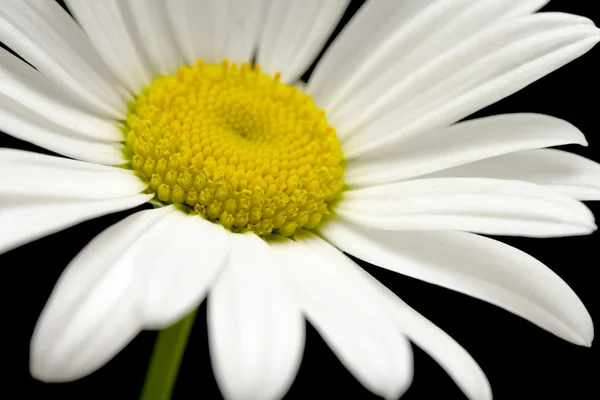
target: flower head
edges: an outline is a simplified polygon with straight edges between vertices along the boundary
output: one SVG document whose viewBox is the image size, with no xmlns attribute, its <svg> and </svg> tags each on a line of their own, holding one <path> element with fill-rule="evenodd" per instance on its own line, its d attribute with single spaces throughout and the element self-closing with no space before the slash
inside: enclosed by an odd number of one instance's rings
<svg viewBox="0 0 600 400">
<path fill-rule="evenodd" d="M 159 77 L 136 98 L 126 119 L 126 145 L 131 154 L 133 170 L 139 173 L 141 178 L 149 182 L 159 201 L 166 203 L 183 204 L 185 210 L 237 232 L 248 230 L 264 238 L 273 234 L 289 237 L 301 228 L 314 229 L 329 211 L 328 204 L 334 200 L 343 187 L 342 151 L 334 130 L 326 121 L 324 112 L 317 109 L 311 97 L 292 86 L 281 83 L 279 73 L 273 78 L 260 72 L 260 67 L 244 63 L 239 67 L 225 59 L 221 64 L 205 65 L 201 59 L 193 66 L 180 68 L 175 76 Z"/>
<path fill-rule="evenodd" d="M 37 323 L 31 345 L 31 372 L 37 379 L 56 382 L 77 379 L 99 369 L 143 329 L 164 329 L 184 318 L 209 295 L 208 319 L 211 359 L 219 387 L 226 398 L 281 399 L 296 375 L 304 345 L 304 317 L 310 321 L 346 367 L 370 391 L 387 399 L 401 396 L 413 380 L 411 341 L 431 354 L 470 399 L 491 399 L 491 388 L 481 369 L 463 348 L 342 254 L 342 250 L 378 266 L 482 299 L 510 311 L 574 344 L 590 346 L 594 330 L 588 311 L 567 284 L 537 260 L 509 246 L 478 234 L 548 237 L 589 234 L 596 229 L 593 215 L 579 200 L 600 200 L 600 165 L 550 146 L 587 143 L 582 133 L 568 122 L 539 114 L 508 114 L 460 122 L 468 115 L 511 94 L 591 49 L 600 39 L 600 32 L 589 19 L 568 14 L 536 13 L 545 0 L 450 0 L 422 1 L 370 0 L 360 9 L 322 57 L 306 85 L 298 81 L 332 33 L 349 1 L 216 1 L 67 0 L 72 16 L 52 1 L 6 0 L 0 1 L 0 39 L 33 66 L 0 49 L 0 130 L 69 158 L 0 149 L 0 251 L 6 251 L 85 220 L 150 202 L 154 208 L 134 213 L 97 236 L 66 268 Z"/>
</svg>

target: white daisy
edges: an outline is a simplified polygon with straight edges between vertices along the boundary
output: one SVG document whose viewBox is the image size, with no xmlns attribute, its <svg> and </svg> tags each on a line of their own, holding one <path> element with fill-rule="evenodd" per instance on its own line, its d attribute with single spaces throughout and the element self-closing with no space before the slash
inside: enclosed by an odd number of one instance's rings
<svg viewBox="0 0 600 400">
<path fill-rule="evenodd" d="M 592 213 L 579 201 L 600 199 L 600 165 L 581 157 L 547 147 L 573 143 L 587 145 L 582 132 L 567 122 L 546 115 L 510 114 L 460 122 L 463 118 L 513 93 L 588 51 L 600 40 L 600 31 L 587 18 L 561 13 L 536 13 L 546 0 L 369 0 L 333 42 L 300 92 L 294 85 L 318 54 L 343 14 L 348 1 L 143 0 L 66 1 L 76 21 L 56 3 L 44 0 L 0 0 L 0 40 L 32 66 L 5 50 L 0 50 L 0 130 L 70 158 L 63 158 L 7 149 L 0 149 L 0 251 L 4 252 L 88 219 L 151 202 L 156 208 L 135 213 L 99 235 L 67 266 L 36 326 L 31 345 L 31 373 L 39 380 L 56 382 L 74 380 L 97 370 L 144 329 L 165 329 L 193 311 L 209 294 L 208 322 L 211 359 L 218 384 L 225 398 L 281 399 L 296 375 L 304 345 L 304 318 L 311 322 L 348 370 L 370 391 L 385 398 L 398 398 L 410 386 L 413 368 L 409 339 L 437 360 L 469 399 L 490 399 L 491 390 L 483 372 L 464 349 L 352 262 L 342 251 L 384 268 L 471 295 L 505 309 L 572 343 L 590 347 L 594 329 L 588 312 L 569 286 L 540 262 L 514 248 L 478 234 L 548 237 L 588 234 L 596 229 Z"/>
</svg>

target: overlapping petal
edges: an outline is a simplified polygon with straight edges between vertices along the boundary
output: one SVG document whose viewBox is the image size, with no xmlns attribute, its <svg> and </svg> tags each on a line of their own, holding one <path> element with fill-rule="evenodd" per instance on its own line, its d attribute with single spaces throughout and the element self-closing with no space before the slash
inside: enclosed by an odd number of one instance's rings
<svg viewBox="0 0 600 400">
<path fill-rule="evenodd" d="M 600 164 L 573 153 L 555 149 L 539 149 L 535 150 L 527 150 L 506 154 L 477 161 L 425 175 L 420 178 L 467 177 L 473 177 L 527 181 L 548 187 L 566 194 L 579 200 L 600 200 Z"/>
<path fill-rule="evenodd" d="M 228 257 L 229 237 L 222 228 L 196 217 L 189 217 L 171 206 L 136 213 L 107 229 L 86 246 L 67 267 L 58 282 L 37 324 L 32 341 L 30 366 L 32 374 L 40 380 L 53 382 L 73 380 L 93 372 L 109 360 L 144 328 L 159 329 L 173 324 L 199 305 Z M 181 239 L 177 235 L 165 236 L 164 229 L 175 226 L 184 235 Z M 201 250 L 204 256 L 198 257 L 197 250 Z M 196 241 L 210 236 L 211 240 Z M 161 236 L 160 247 L 156 242 Z"/>
<path fill-rule="evenodd" d="M 348 0 L 316 0 L 294 1 L 284 0 L 270 3 L 257 55 L 257 61 L 268 72 L 273 73 L 278 71 L 282 72 L 282 82 L 294 83 L 310 65 L 322 48 L 339 21 L 349 2 Z"/>
<path fill-rule="evenodd" d="M 393 231 L 460 230 L 486 234 L 538 237 L 550 237 L 589 234 L 595 230 L 594 216 L 585 205 L 557 191 L 527 182 L 484 178 L 433 178 L 407 181 L 346 191 L 335 211 L 339 217 L 365 227 Z"/>
<path fill-rule="evenodd" d="M 397 150 L 374 160 L 359 160 L 349 163 L 345 171 L 344 179 L 351 186 L 370 186 L 404 180 L 444 170 L 461 165 L 516 151 L 576 143 L 582 145 L 588 145 L 585 137 L 575 126 L 563 120 L 548 116 L 536 114 L 507 114 L 467 121 L 420 136 L 410 141 Z"/>
<path fill-rule="evenodd" d="M 60 88 L 80 105 L 102 116 L 122 119 L 126 110 L 125 102 L 128 98 L 125 94 L 122 87 L 95 50 L 85 32 L 58 3 L 51 1 L 21 0 L 5 0 L 0 9 L 0 40 L 20 55 Z"/>
<path fill-rule="evenodd" d="M 363 228 L 343 221 L 333 221 L 323 227 L 321 231 L 325 238 L 342 250 L 375 265 L 482 299 L 516 314 L 566 340 L 579 345 L 590 346 L 594 332 L 591 318 L 582 302 L 568 285 L 550 269 L 534 258 L 519 250 L 495 240 L 469 233 L 444 231 L 432 232 L 387 232 Z"/>
<path fill-rule="evenodd" d="M 409 344 L 387 312 L 385 304 L 379 294 L 371 290 L 363 281 L 354 279 L 345 263 L 351 262 L 338 251 L 314 235 L 299 236 L 295 242 L 274 243 L 273 248 L 279 253 L 280 267 L 284 270 L 306 316 L 347 369 L 370 391 L 387 399 L 396 399 L 406 391 L 412 382 L 413 371 L 412 362 L 412 352 Z"/>
<path fill-rule="evenodd" d="M 227 399 L 279 399 L 283 397 L 291 385 L 296 375 L 304 349 L 304 321 L 297 302 L 281 274 L 280 266 L 271 247 L 260 238 L 252 233 L 231 235 L 232 251 L 227 266 L 212 289 L 208 305 L 208 324 L 211 359 L 217 381 L 222 392 Z"/>
<path fill-rule="evenodd" d="M 135 207 L 148 201 L 153 195 L 139 194 L 148 186 L 131 172 L 116 168 L 94 165 L 72 160 L 9 149 L 1 149 L 0 157 L 0 252 L 4 252 L 37 239 L 87 220 L 111 213 Z"/>
</svg>

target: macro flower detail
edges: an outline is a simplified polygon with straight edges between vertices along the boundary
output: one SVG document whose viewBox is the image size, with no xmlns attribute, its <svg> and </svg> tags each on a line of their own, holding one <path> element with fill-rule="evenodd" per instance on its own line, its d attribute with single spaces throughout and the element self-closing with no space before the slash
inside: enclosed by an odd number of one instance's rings
<svg viewBox="0 0 600 400">
<path fill-rule="evenodd" d="M 148 181 L 159 201 L 185 205 L 189 212 L 219 223 L 228 229 L 239 231 L 246 229 L 262 237 L 275 233 L 287 237 L 292 236 L 300 228 L 312 229 L 318 226 L 323 216 L 329 213 L 328 204 L 335 199 L 344 185 L 341 148 L 333 128 L 327 124 L 324 113 L 317 109 L 309 95 L 299 92 L 297 87 L 281 84 L 278 74 L 274 79 L 260 72 L 260 65 L 251 69 L 247 62 L 239 67 L 225 59 L 220 65 L 205 65 L 200 59 L 193 67 L 181 67 L 175 76 L 159 77 L 136 98 L 126 119 L 126 144 L 132 155 L 132 168 Z"/>
<path fill-rule="evenodd" d="M 96 236 L 69 264 L 57 282 L 32 334 L 30 373 L 43 382 L 66 382 L 84 377 L 102 367 L 144 329 L 161 330 L 155 352 L 169 351 L 160 341 L 166 331 L 186 340 L 195 309 L 209 296 L 207 324 L 212 367 L 221 392 L 226 399 L 278 399 L 284 397 L 295 378 L 304 351 L 305 319 L 312 324 L 341 362 L 366 389 L 386 399 L 400 398 L 413 378 L 412 341 L 440 364 L 469 399 L 491 399 L 492 391 L 482 369 L 460 345 L 353 262 L 344 252 L 381 267 L 475 297 L 507 310 L 576 345 L 591 346 L 594 334 L 590 315 L 571 287 L 538 260 L 512 247 L 482 235 L 509 235 L 542 238 L 590 234 L 597 229 L 591 211 L 580 201 L 600 199 L 600 164 L 552 147 L 569 144 L 588 145 L 584 136 L 573 124 L 551 116 L 530 113 L 508 114 L 465 120 L 469 115 L 514 93 L 590 50 L 600 39 L 600 31 L 588 18 L 562 13 L 538 12 L 547 0 L 367 0 L 323 54 L 306 83 L 300 81 L 340 21 L 349 0 L 207 0 L 67 0 L 68 11 L 51 0 L 0 0 L 0 40 L 20 57 L 0 48 L 0 131 L 59 154 L 54 156 L 0 148 L 0 253 L 85 221 L 148 203 L 147 209 L 133 213 Z"/>
</svg>

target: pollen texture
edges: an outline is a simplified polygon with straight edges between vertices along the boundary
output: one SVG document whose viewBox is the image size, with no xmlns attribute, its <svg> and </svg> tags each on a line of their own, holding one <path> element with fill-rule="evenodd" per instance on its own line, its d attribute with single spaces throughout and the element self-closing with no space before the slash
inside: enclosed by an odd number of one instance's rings
<svg viewBox="0 0 600 400">
<path fill-rule="evenodd" d="M 126 145 L 130 153 L 132 167 L 156 194 L 155 199 L 165 204 L 175 203 L 191 214 L 196 214 L 236 232 L 249 230 L 264 238 L 273 234 L 291 237 L 298 228 L 314 229 L 330 211 L 329 206 L 343 187 L 343 154 L 334 129 L 326 121 L 325 113 L 317 108 L 310 96 L 289 85 L 280 82 L 278 73 L 273 77 L 261 72 L 259 66 L 230 64 L 226 59 L 222 64 L 204 64 L 200 59 L 196 65 L 180 67 L 175 76 L 159 76 L 131 102 L 125 125 Z"/>
</svg>

